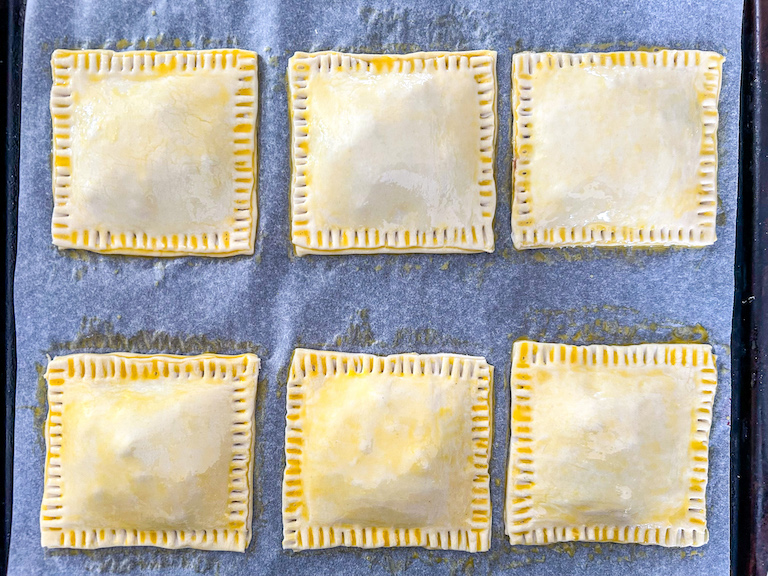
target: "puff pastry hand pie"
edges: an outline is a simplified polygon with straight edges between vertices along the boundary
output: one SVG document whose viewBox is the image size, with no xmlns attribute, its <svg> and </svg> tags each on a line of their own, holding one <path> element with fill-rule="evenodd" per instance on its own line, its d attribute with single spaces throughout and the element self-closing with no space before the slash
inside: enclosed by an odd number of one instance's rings
<svg viewBox="0 0 768 576">
<path fill-rule="evenodd" d="M 489 549 L 491 514 L 488 468 L 492 428 L 492 369 L 483 358 L 444 354 L 428 355 L 403 354 L 384 357 L 298 349 L 294 352 L 288 384 L 286 438 L 286 466 L 283 485 L 283 547 L 297 550 L 341 546 L 374 547 L 414 546 L 475 552 Z"/>
<path fill-rule="evenodd" d="M 255 187 L 255 143 L 257 88 L 256 54 L 240 50 L 133 52 L 55 50 L 52 57 L 53 79 L 51 98 L 54 149 L 53 162 L 54 206 L 52 225 L 53 243 L 60 248 L 76 248 L 102 252 L 149 256 L 207 255 L 218 256 L 253 253 L 256 216 Z"/>
<path fill-rule="evenodd" d="M 514 194 L 512 210 L 513 241 L 517 249 L 581 245 L 627 246 L 632 245 L 706 245 L 715 242 L 718 104 L 723 57 L 713 52 L 664 50 L 659 52 L 567 53 L 518 53 L 513 58 Z"/>
<path fill-rule="evenodd" d="M 592 346 L 582 347 L 521 341 L 514 344 L 512 373 L 511 434 L 505 515 L 506 531 L 512 544 L 545 544 L 563 541 L 605 541 L 673 546 L 699 546 L 707 542 L 705 495 L 708 469 L 708 442 L 717 378 L 714 356 L 709 346 L 694 344 L 654 344 L 634 346 Z"/>
<path fill-rule="evenodd" d="M 95 548 L 119 546 L 148 546 L 243 551 L 251 540 L 254 408 L 259 359 L 251 353 L 239 356 L 150 356 L 122 354 L 78 354 L 54 358 L 47 369 L 49 412 L 45 430 L 47 447 L 44 492 L 41 513 L 42 546 L 56 548 Z"/>
<path fill-rule="evenodd" d="M 297 53 L 289 61 L 289 105 L 292 121 L 292 240 L 298 255 L 319 254 L 398 252 L 493 252 L 494 242 L 492 226 L 496 200 L 493 166 L 496 128 L 496 52 L 487 51 L 466 52 L 436 52 L 395 55 L 344 54 L 335 52 Z"/>
</svg>

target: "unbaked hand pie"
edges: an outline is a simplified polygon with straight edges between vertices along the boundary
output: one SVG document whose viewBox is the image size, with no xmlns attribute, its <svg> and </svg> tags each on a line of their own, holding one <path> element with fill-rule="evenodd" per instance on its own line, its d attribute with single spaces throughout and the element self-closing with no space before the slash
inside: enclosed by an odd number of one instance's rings
<svg viewBox="0 0 768 576">
<path fill-rule="evenodd" d="M 483 358 L 446 354 L 422 355 L 402 354 L 385 357 L 299 349 L 294 352 L 287 388 L 286 463 L 283 485 L 283 548 L 298 550 L 339 546 L 376 547 L 417 546 L 475 552 L 489 550 L 491 513 L 488 469 L 492 436 L 492 401 L 493 371 Z"/>
<path fill-rule="evenodd" d="M 289 60 L 289 107 L 291 116 L 293 173 L 291 186 L 292 240 L 297 254 L 379 253 L 384 252 L 492 252 L 494 248 L 493 224 L 496 196 L 493 168 L 496 126 L 496 53 L 491 51 L 378 55 L 350 54 L 333 52 L 297 53 Z"/>
<path fill-rule="evenodd" d="M 255 174 L 255 145 L 257 86 L 257 60 L 254 52 L 225 49 L 203 51 L 131 52 L 55 50 L 52 57 L 53 81 L 50 104 L 53 123 L 53 171 L 54 205 L 52 224 L 53 243 L 60 248 L 77 248 L 99 252 L 149 256 L 222 256 L 253 253 L 256 217 Z"/>
<path fill-rule="evenodd" d="M 700 546 L 708 541 L 705 498 L 708 468 L 708 442 L 717 378 L 714 356 L 709 345 L 687 344 L 653 344 L 633 346 L 573 346 L 522 341 L 514 344 L 511 378 L 511 434 L 506 493 L 505 524 L 511 543 L 540 545 L 564 541 L 603 541 L 671 546 Z"/>
<path fill-rule="evenodd" d="M 514 245 L 517 249 L 585 245 L 610 246 L 654 245 L 700 246 L 715 243 L 718 105 L 723 57 L 713 52 L 665 50 L 660 52 L 568 53 L 517 53 L 513 60 L 514 191 L 512 221 Z"/>
<path fill-rule="evenodd" d="M 251 539 L 254 426 L 254 409 L 259 360 L 255 355 L 223 356 L 209 354 L 194 356 L 115 354 L 78 354 L 54 358 L 47 369 L 49 411 L 45 429 L 47 451 L 41 519 L 42 546 L 56 548 L 92 548 L 128 546 L 244 551 Z"/>
</svg>

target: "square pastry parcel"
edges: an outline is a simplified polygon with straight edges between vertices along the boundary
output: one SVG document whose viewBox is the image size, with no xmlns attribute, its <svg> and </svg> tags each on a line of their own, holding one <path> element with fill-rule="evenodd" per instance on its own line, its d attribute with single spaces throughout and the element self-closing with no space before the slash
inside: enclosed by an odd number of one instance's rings
<svg viewBox="0 0 768 576">
<path fill-rule="evenodd" d="M 287 386 L 286 463 L 283 486 L 283 548 L 298 550 L 351 545 L 364 548 L 413 546 L 474 552 L 489 550 L 491 513 L 488 469 L 492 436 L 492 369 L 483 358 L 447 354 L 378 356 L 297 349 L 294 353 Z"/>
<path fill-rule="evenodd" d="M 494 247 L 493 224 L 496 196 L 493 167 L 496 126 L 496 52 L 489 51 L 376 55 L 350 54 L 333 52 L 297 53 L 290 59 L 288 73 L 292 139 L 291 155 L 293 168 L 291 189 L 292 239 L 297 254 L 379 253 L 384 252 L 492 252 Z"/>
<path fill-rule="evenodd" d="M 77 248 L 99 252 L 151 256 L 174 256 L 183 255 L 222 256 L 253 253 L 256 216 L 255 180 L 257 81 L 257 62 L 255 53 L 239 50 L 181 51 L 159 52 L 143 51 L 118 53 L 104 50 L 56 50 L 52 57 L 53 81 L 50 104 L 53 123 L 53 173 L 54 207 L 52 223 L 53 243 L 60 248 Z"/>
<path fill-rule="evenodd" d="M 664 50 L 659 52 L 567 53 L 517 53 L 513 60 L 514 171 L 514 195 L 512 209 L 513 240 L 517 249 L 585 245 L 614 246 L 651 245 L 674 245 L 697 246 L 715 243 L 718 105 L 723 57 L 713 52 Z"/>
<path fill-rule="evenodd" d="M 514 344 L 511 377 L 511 432 L 505 512 L 506 531 L 512 544 L 540 545 L 564 541 L 603 541 L 671 546 L 700 546 L 708 541 L 705 497 L 708 469 L 708 442 L 717 378 L 714 356 L 709 345 L 689 344 L 653 344 L 633 346 L 574 346 L 523 341 Z"/>
<path fill-rule="evenodd" d="M 52 359 L 47 370 L 49 412 L 45 432 L 47 450 L 41 520 L 42 546 L 54 548 L 94 548 L 128 546 L 244 551 L 251 538 L 254 429 L 254 410 L 259 360 L 255 355 L 151 356 L 117 353 L 113 354 L 76 354 Z"/>
</svg>

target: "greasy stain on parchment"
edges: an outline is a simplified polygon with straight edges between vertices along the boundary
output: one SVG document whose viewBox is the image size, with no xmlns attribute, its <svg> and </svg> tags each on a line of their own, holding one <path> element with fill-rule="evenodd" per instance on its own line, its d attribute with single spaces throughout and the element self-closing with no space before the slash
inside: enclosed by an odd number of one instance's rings
<svg viewBox="0 0 768 576">
<path fill-rule="evenodd" d="M 640 545 L 625 545 L 612 543 L 572 542 L 557 543 L 546 546 L 511 546 L 503 530 L 494 529 L 491 550 L 475 556 L 446 551 L 411 548 L 384 548 L 373 551 L 354 548 L 340 548 L 302 551 L 299 555 L 325 557 L 331 559 L 346 556 L 358 557 L 366 561 L 370 571 L 381 570 L 393 576 L 404 573 L 417 564 L 440 570 L 440 573 L 456 576 L 471 576 L 524 567 L 547 562 L 548 559 L 568 555 L 576 568 L 595 563 L 628 563 L 645 558 L 649 555 Z M 294 557 L 298 553 L 291 551 L 282 551 L 288 557 Z M 665 549 L 666 554 L 677 555 L 675 549 Z"/>
<path fill-rule="evenodd" d="M 335 341 L 338 346 L 370 346 L 375 344 L 376 342 L 369 318 L 369 311 L 366 309 L 360 309 L 353 317 L 344 335 L 338 336 Z"/>
<path fill-rule="evenodd" d="M 360 309 L 353 314 L 345 333 L 335 337 L 334 342 L 336 346 L 348 349 L 375 347 L 382 349 L 386 353 L 394 353 L 412 351 L 436 352 L 435 348 L 442 346 L 453 349 L 467 347 L 470 342 L 427 326 L 421 327 L 415 327 L 407 326 L 396 329 L 393 337 L 388 340 L 377 339 L 370 322 L 370 313 L 368 309 Z"/>
<path fill-rule="evenodd" d="M 161 33 L 155 36 L 149 36 L 130 38 L 109 38 L 73 39 L 68 36 L 56 38 L 50 43 L 46 42 L 41 44 L 41 51 L 46 54 L 55 49 L 99 49 L 120 51 L 133 50 L 153 50 L 192 49 L 196 47 L 213 48 L 233 48 L 238 46 L 239 42 L 238 38 L 230 35 L 225 38 L 211 38 L 203 36 L 192 38 L 180 38 L 167 34 Z"/>
<path fill-rule="evenodd" d="M 351 556 L 364 560 L 368 565 L 369 572 L 383 571 L 395 576 L 405 573 L 414 565 L 419 564 L 433 568 L 442 567 L 441 572 L 453 576 L 472 576 L 476 574 L 476 558 L 462 554 L 458 557 L 455 552 L 445 551 L 435 551 L 411 547 L 391 548 L 384 548 L 372 550 L 350 547 L 340 547 L 329 549 L 314 549 L 304 550 L 299 553 L 289 550 L 285 550 L 281 552 L 295 560 L 297 556 L 314 556 L 335 559 L 345 556 Z"/>
<path fill-rule="evenodd" d="M 625 51 L 656 52 L 664 50 L 713 50 L 727 56 L 728 50 L 723 47 L 714 47 L 709 44 L 697 42 L 683 44 L 679 42 L 671 43 L 666 45 L 648 44 L 636 41 L 616 40 L 570 44 L 534 45 L 527 45 L 519 38 L 514 47 L 509 50 L 514 53 L 526 51 L 537 52 L 557 52 L 572 53 L 595 52 Z"/>
<path fill-rule="evenodd" d="M 35 368 L 37 375 L 37 380 L 35 398 L 35 405 L 22 405 L 18 408 L 31 411 L 33 419 L 33 427 L 36 432 L 34 437 L 36 445 L 41 455 L 45 452 L 45 439 L 44 432 L 45 422 L 47 415 L 47 386 L 45 376 L 46 366 L 40 363 L 35 363 Z"/>
<path fill-rule="evenodd" d="M 300 335 L 296 337 L 295 347 L 304 347 L 322 349 L 340 349 L 347 351 L 355 352 L 363 348 L 375 348 L 384 353 L 391 353 L 418 351 L 443 346 L 455 348 L 468 346 L 470 342 L 430 327 L 413 327 L 409 326 L 396 329 L 394 335 L 388 340 L 377 337 L 370 322 L 370 312 L 366 307 L 354 312 L 345 331 L 333 337 L 328 342 L 310 341 Z M 283 375 L 288 375 L 286 370 Z"/>
<path fill-rule="evenodd" d="M 629 306 L 588 306 L 566 309 L 534 309 L 526 312 L 519 333 L 507 335 L 510 340 L 517 340 L 527 338 L 539 341 L 559 342 L 578 345 L 599 344 L 626 345 L 648 343 L 711 343 L 708 331 L 700 324 L 689 325 L 672 319 L 650 320 L 638 310 Z"/>
<path fill-rule="evenodd" d="M 491 11 L 468 8 L 451 3 L 444 11 L 427 12 L 408 7 L 386 8 L 363 6 L 358 9 L 358 17 L 366 34 L 359 44 L 338 46 L 319 44 L 312 47 L 312 51 L 331 49 L 360 53 L 402 53 L 422 51 L 451 50 L 469 50 L 476 49 L 480 46 L 493 46 L 496 33 L 502 24 L 500 14 Z M 415 36 L 417 30 L 420 43 L 403 43 L 401 39 Z"/>
<path fill-rule="evenodd" d="M 92 352 L 96 353 L 119 352 L 191 355 L 207 353 L 232 354 L 254 353 L 263 358 L 268 355 L 267 349 L 260 345 L 252 342 L 221 338 L 213 338 L 203 335 L 193 335 L 173 334 L 160 330 L 140 330 L 130 335 L 116 331 L 112 322 L 94 317 L 83 317 L 77 334 L 73 340 L 54 344 L 46 353 L 52 356 L 80 352 Z"/>
<path fill-rule="evenodd" d="M 674 247 L 670 246 L 653 246 L 649 247 L 639 246 L 635 247 L 618 246 L 614 247 L 567 247 L 543 250 L 541 249 L 520 251 L 530 255 L 534 261 L 551 265 L 566 262 L 585 262 L 601 260 L 621 260 L 636 266 L 644 266 L 649 262 L 654 263 L 656 255 L 684 250 L 691 250 L 691 248 Z M 696 248 L 701 251 L 705 248 Z"/>
<path fill-rule="evenodd" d="M 91 550 L 59 549 L 45 549 L 44 553 L 46 557 L 76 556 L 84 556 L 89 560 L 78 565 L 78 569 L 86 573 L 103 574 L 122 574 L 129 575 L 140 574 L 151 571 L 162 574 L 174 572 L 181 569 L 198 574 L 218 576 L 222 573 L 219 566 L 219 559 L 215 557 L 209 552 L 201 550 L 185 549 L 174 550 L 149 547 L 119 547 Z"/>
<path fill-rule="evenodd" d="M 513 247 L 505 247 L 500 252 L 501 257 L 508 262 L 516 264 L 525 263 L 556 265 L 567 262 L 587 262 L 607 260 L 614 261 L 621 261 L 636 267 L 644 267 L 657 261 L 659 255 L 673 254 L 680 251 L 690 252 L 692 250 L 706 254 L 707 247 L 698 248 L 667 246 L 638 246 L 634 247 L 618 246 L 605 247 L 593 246 L 579 246 L 544 249 L 527 249 L 519 250 Z"/>
<path fill-rule="evenodd" d="M 496 570 L 513 569 L 540 563 L 546 563 L 548 559 L 565 555 L 569 556 L 575 569 L 594 563 L 619 563 L 631 562 L 648 557 L 648 552 L 640 545 L 630 545 L 606 542 L 601 543 L 591 542 L 560 542 L 544 546 L 533 546 L 511 545 L 502 528 L 495 528 L 493 532 L 493 543 L 491 549 L 487 554 L 490 566 Z M 665 553 L 670 554 L 670 549 L 665 549 Z"/>
</svg>

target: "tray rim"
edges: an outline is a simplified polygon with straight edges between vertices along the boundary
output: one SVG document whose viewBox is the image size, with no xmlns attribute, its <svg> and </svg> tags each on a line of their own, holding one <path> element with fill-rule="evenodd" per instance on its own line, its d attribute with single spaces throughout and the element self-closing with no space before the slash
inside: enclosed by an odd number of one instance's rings
<svg viewBox="0 0 768 576">
<path fill-rule="evenodd" d="M 4 465 L 2 503 L 3 517 L 2 564 L 3 573 L 7 572 L 10 544 L 12 512 L 13 462 L 15 412 L 16 368 L 15 323 L 13 301 L 13 285 L 16 255 L 17 216 L 20 132 L 22 40 L 26 0 L 9 0 L 0 21 L 0 51 L 3 55 L 0 72 L 6 81 L 6 88 L 3 92 L 3 122 L 6 128 L 5 146 L 3 150 L 3 162 L 5 201 L 6 206 L 2 218 L 5 237 L 4 277 L 5 297 L 3 316 L 5 333 L 4 352 L 4 391 L 5 399 L 1 414 L 6 425 L 5 438 L 2 447 Z"/>
</svg>

